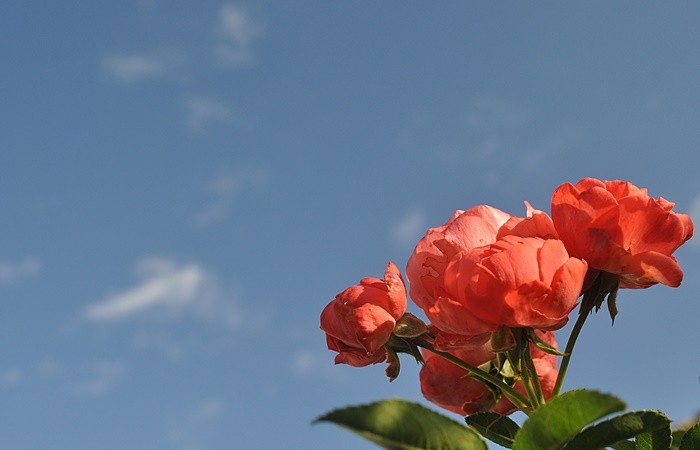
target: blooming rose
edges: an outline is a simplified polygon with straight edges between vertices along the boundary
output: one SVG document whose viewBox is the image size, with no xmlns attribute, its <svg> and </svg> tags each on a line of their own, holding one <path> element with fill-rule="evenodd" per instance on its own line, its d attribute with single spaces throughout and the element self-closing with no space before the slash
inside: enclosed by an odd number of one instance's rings
<svg viewBox="0 0 700 450">
<path fill-rule="evenodd" d="M 675 213 L 671 210 L 675 204 L 662 198 L 654 199 L 649 196 L 646 189 L 641 189 L 628 182 L 620 181 L 602 181 L 592 178 L 584 178 L 575 185 L 566 182 L 555 190 L 552 197 L 552 218 L 560 239 L 564 242 L 569 253 L 574 256 L 585 259 L 590 267 L 614 274 L 620 275 L 620 287 L 631 288 L 645 288 L 657 283 L 675 287 L 681 284 L 683 273 L 675 259 L 671 255 L 679 246 L 692 237 L 693 225 L 688 215 Z"/>
<path fill-rule="evenodd" d="M 476 335 L 497 330 L 496 324 L 485 323 L 448 296 L 444 286 L 444 273 L 451 259 L 462 252 L 494 242 L 500 228 L 512 217 L 508 214 L 491 206 L 481 205 L 466 211 L 457 210 L 443 226 L 429 229 L 426 234 L 418 243 L 407 264 L 406 274 L 410 283 L 410 297 L 426 314 L 433 324 L 446 333 L 458 335 Z"/>
<path fill-rule="evenodd" d="M 484 322 L 511 327 L 531 327 L 543 329 L 555 329 L 565 325 L 569 313 L 575 306 L 583 284 L 587 268 L 585 261 L 569 257 L 562 242 L 556 239 L 526 238 L 508 235 L 492 244 L 457 254 L 450 262 L 444 273 L 444 284 L 447 295 Z"/>
<path fill-rule="evenodd" d="M 497 400 L 484 383 L 475 378 L 468 376 L 469 372 L 448 361 L 440 356 L 428 351 L 423 351 L 425 363 L 419 373 L 422 393 L 426 399 L 443 408 L 463 416 L 485 411 L 491 411 L 503 414 L 508 414 L 518 409 L 505 396 Z M 553 390 L 557 375 L 556 364 L 556 357 L 545 354 L 531 345 L 532 358 L 546 399 L 550 397 Z M 474 366 L 479 366 L 495 359 L 496 354 L 491 351 L 490 343 L 486 342 L 481 346 L 468 349 L 455 350 L 450 353 Z M 551 345 L 556 348 L 556 343 L 552 332 L 539 333 L 541 338 Z M 518 380 L 513 387 L 522 394 L 527 395 L 522 381 Z"/>
<path fill-rule="evenodd" d="M 497 209 L 481 205 L 466 211 L 457 211 L 445 225 L 429 230 L 417 245 L 407 265 L 407 275 L 410 282 L 412 299 L 423 309 L 433 325 L 447 335 L 475 336 L 495 331 L 499 326 L 553 329 L 563 326 L 580 293 L 587 268 L 586 262 L 569 256 L 562 242 L 554 238 L 556 234 L 553 224 L 547 215 L 528 206 L 528 218 L 515 218 Z"/>
<path fill-rule="evenodd" d="M 397 267 L 390 261 L 384 275 L 384 280 L 373 278 L 363 278 L 359 284 L 346 289 L 335 297 L 322 312 L 320 318 L 321 328 L 326 334 L 328 348 L 339 353 L 334 360 L 336 364 L 343 363 L 358 367 L 364 366 L 384 361 L 386 357 L 384 346 L 388 341 L 397 321 L 404 314 L 407 304 L 405 284 Z"/>
</svg>

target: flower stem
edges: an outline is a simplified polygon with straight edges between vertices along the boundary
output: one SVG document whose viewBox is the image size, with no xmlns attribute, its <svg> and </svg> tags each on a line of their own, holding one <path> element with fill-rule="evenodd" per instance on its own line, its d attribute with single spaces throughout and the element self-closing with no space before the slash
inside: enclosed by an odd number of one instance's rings
<svg viewBox="0 0 700 450">
<path fill-rule="evenodd" d="M 529 373 L 529 369 L 527 367 L 523 367 L 520 373 L 525 390 L 527 392 L 528 396 L 533 407 L 533 409 L 537 409 L 540 405 L 539 399 L 531 383 L 531 378 Z"/>
<path fill-rule="evenodd" d="M 594 299 L 598 296 L 598 292 L 593 293 L 591 289 L 584 295 L 577 320 L 568 339 L 562 359 L 558 374 L 552 394 L 552 398 L 560 394 L 563 384 L 574 347 L 581 330 L 595 303 Z"/>
<path fill-rule="evenodd" d="M 579 316 L 570 334 L 565 350 L 565 355 L 562 359 L 561 365 L 552 395 L 552 397 L 556 396 L 560 393 L 575 343 L 586 320 L 595 306 L 597 312 L 607 297 L 609 310 L 613 322 L 617 311 L 615 304 L 615 300 L 617 292 L 619 288 L 620 276 L 600 270 L 595 280 L 585 293 L 579 311 Z"/>
<path fill-rule="evenodd" d="M 458 366 L 470 372 L 472 376 L 497 387 L 518 409 L 523 410 L 531 409 L 530 401 L 524 396 L 498 378 L 462 360 L 447 352 L 436 350 L 431 343 L 422 339 L 418 339 L 414 342 L 420 347 L 422 347 L 431 352 L 436 354 Z"/>
<path fill-rule="evenodd" d="M 523 363 L 524 361 L 523 373 L 526 374 L 529 379 L 528 381 L 524 376 L 523 381 L 527 388 L 529 380 L 534 390 L 532 398 L 537 401 L 533 401 L 533 405 L 536 404 L 540 406 L 546 403 L 542 389 L 538 373 L 537 372 L 531 354 L 529 341 L 525 337 L 522 358 Z"/>
</svg>

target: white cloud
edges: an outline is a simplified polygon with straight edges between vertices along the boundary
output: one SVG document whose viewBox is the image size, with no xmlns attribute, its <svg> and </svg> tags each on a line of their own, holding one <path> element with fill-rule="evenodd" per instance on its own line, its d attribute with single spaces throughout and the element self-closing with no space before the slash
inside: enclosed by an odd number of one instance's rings
<svg viewBox="0 0 700 450">
<path fill-rule="evenodd" d="M 260 167 L 249 165 L 244 165 L 234 169 L 223 172 L 216 176 L 209 186 L 208 190 L 214 194 L 221 197 L 230 198 L 237 196 L 244 188 L 251 187 L 258 187 L 264 184 L 267 180 L 268 175 L 266 170 Z"/>
<path fill-rule="evenodd" d="M 269 315 L 265 310 L 257 307 L 244 309 L 238 301 L 239 294 L 231 284 L 222 284 L 216 274 L 200 263 L 194 262 L 179 262 L 173 259 L 148 257 L 138 261 L 134 268 L 136 279 L 132 284 L 102 299 L 88 303 L 80 312 L 82 323 L 89 324 L 102 340 L 106 336 L 112 336 L 135 350 L 159 355 L 169 362 L 180 361 L 191 355 L 219 355 L 230 350 L 238 341 L 240 329 L 256 332 Z"/>
<path fill-rule="evenodd" d="M 207 188 L 212 198 L 209 204 L 194 217 L 195 224 L 199 226 L 207 226 L 225 219 L 231 214 L 235 200 L 239 196 L 245 191 L 249 189 L 257 189 L 263 187 L 267 182 L 269 178 L 269 171 L 262 167 L 250 165 L 242 165 L 237 168 L 220 172 L 211 182 Z"/>
<path fill-rule="evenodd" d="M 249 64 L 252 60 L 252 45 L 254 41 L 263 35 L 264 29 L 262 25 L 251 17 L 248 12 L 236 5 L 232 4 L 227 4 L 222 7 L 219 13 L 217 30 L 220 39 L 215 49 L 215 55 L 217 60 L 224 65 L 237 66 Z"/>
<path fill-rule="evenodd" d="M 4 261 L 0 261 L 0 285 L 22 280 L 38 274 L 42 267 L 42 263 L 39 259 L 32 257 L 27 257 L 20 261 L 14 262 Z"/>
<path fill-rule="evenodd" d="M 13 367 L 0 372 L 0 388 L 10 388 L 15 386 L 23 380 L 24 376 L 23 370 L 17 367 Z"/>
<path fill-rule="evenodd" d="M 90 365 L 87 370 L 88 374 L 87 378 L 82 381 L 76 382 L 69 386 L 69 391 L 73 394 L 80 396 L 99 396 L 113 389 L 124 376 L 127 372 L 127 365 L 122 361 L 99 361 Z"/>
<path fill-rule="evenodd" d="M 144 279 L 137 285 L 108 299 L 91 304 L 85 310 L 85 317 L 92 321 L 99 321 L 125 318 L 157 307 L 180 308 L 196 299 L 203 289 L 205 274 L 201 267 L 193 263 L 178 267 L 169 261 L 158 259 L 146 259 L 139 263 L 136 270 Z"/>
<path fill-rule="evenodd" d="M 212 399 L 214 398 L 202 400 L 194 409 L 190 417 L 190 421 L 193 423 L 209 423 L 226 413 L 228 409 L 228 404 L 224 401 L 220 399 Z"/>
<path fill-rule="evenodd" d="M 231 296 L 222 292 L 216 277 L 202 265 L 194 262 L 180 263 L 171 259 L 147 257 L 142 259 L 136 263 L 135 270 L 138 280 L 135 285 L 102 300 L 91 303 L 83 311 L 83 318 L 94 323 L 123 320 L 138 317 L 144 317 L 161 321 L 169 321 L 193 318 L 219 323 L 228 328 L 236 328 L 241 324 L 239 309 L 233 304 Z"/>
<path fill-rule="evenodd" d="M 232 122 L 234 118 L 232 110 L 228 106 L 221 102 L 212 98 L 197 96 L 187 96 L 184 101 L 186 112 L 186 120 L 188 128 L 192 131 L 198 133 L 204 132 L 211 123 L 228 123 Z"/>
<path fill-rule="evenodd" d="M 302 350 L 293 355 L 291 365 L 291 369 L 294 374 L 302 376 L 314 373 L 320 367 L 318 355 L 307 350 Z"/>
<path fill-rule="evenodd" d="M 231 212 L 231 208 L 232 202 L 223 200 L 225 201 L 218 201 L 210 205 L 205 209 L 199 212 L 195 217 L 194 221 L 197 226 L 207 226 L 223 220 L 229 216 Z"/>
<path fill-rule="evenodd" d="M 178 52 L 172 51 L 161 51 L 153 54 L 119 54 L 106 56 L 102 58 L 101 62 L 102 70 L 113 79 L 119 82 L 126 83 L 131 83 L 144 80 L 159 78 L 171 75 L 183 65 L 185 57 Z"/>
<path fill-rule="evenodd" d="M 402 245 L 415 244 L 427 229 L 427 218 L 424 212 L 418 209 L 414 209 L 396 222 L 392 229 L 392 237 L 396 243 Z"/>
</svg>

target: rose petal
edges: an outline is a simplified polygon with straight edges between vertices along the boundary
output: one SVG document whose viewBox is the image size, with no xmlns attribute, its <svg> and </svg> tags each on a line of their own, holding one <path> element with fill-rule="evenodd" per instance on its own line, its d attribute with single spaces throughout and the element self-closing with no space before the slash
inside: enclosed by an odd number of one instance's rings
<svg viewBox="0 0 700 450">
<path fill-rule="evenodd" d="M 683 273 L 675 258 L 656 252 L 651 251 L 635 255 L 624 269 L 624 273 L 620 281 L 620 287 L 629 288 L 645 288 L 657 283 L 661 283 L 671 287 L 679 287 L 683 278 Z"/>
</svg>

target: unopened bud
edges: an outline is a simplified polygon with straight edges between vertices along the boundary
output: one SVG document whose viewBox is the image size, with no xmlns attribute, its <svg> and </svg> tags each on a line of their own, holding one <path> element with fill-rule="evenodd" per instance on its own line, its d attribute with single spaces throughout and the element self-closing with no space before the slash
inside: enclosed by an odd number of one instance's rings
<svg viewBox="0 0 700 450">
<path fill-rule="evenodd" d="M 397 322 L 393 331 L 393 334 L 401 338 L 412 339 L 429 332 L 427 325 L 420 319 L 414 315 L 406 312 Z"/>
<path fill-rule="evenodd" d="M 496 332 L 491 333 L 491 343 L 492 351 L 498 353 L 505 352 L 511 350 L 515 348 L 517 344 L 511 328 L 505 326 L 501 326 Z"/>
</svg>

